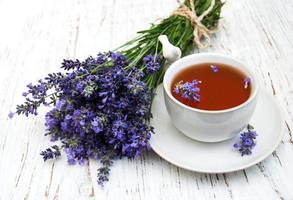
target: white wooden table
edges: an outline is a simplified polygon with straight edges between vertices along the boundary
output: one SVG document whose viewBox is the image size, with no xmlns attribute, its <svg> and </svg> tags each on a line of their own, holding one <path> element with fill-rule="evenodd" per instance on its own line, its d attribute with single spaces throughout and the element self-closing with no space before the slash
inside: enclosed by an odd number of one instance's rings
<svg viewBox="0 0 293 200">
<path fill-rule="evenodd" d="M 58 71 L 62 58 L 84 58 L 89 55 L 94 55 L 100 51 L 112 49 L 134 36 L 136 31 L 147 28 L 150 22 L 167 16 L 177 5 L 175 0 L 106 0 L 0 0 L 0 138 L 0 200 L 18 199 L 114 199 L 175 199 L 250 199 L 293 199 L 293 140 L 292 136 L 293 96 L 293 0 L 249 0 L 241 1 L 229 0 L 223 8 L 220 31 L 212 40 L 213 45 L 208 51 L 229 54 L 241 59 L 253 67 L 254 71 L 259 75 L 261 84 L 279 100 L 285 111 L 286 129 L 285 136 L 276 151 L 264 161 L 248 169 L 233 173 L 212 175 L 195 173 L 184 170 L 170 164 L 151 152 L 134 161 L 124 160 L 118 161 L 112 169 L 110 180 L 102 190 L 96 183 L 96 171 L 100 164 L 92 160 L 84 167 L 67 165 L 64 157 L 55 162 L 51 161 L 44 163 L 39 152 L 50 145 L 49 138 L 43 136 L 45 110 L 37 117 L 30 118 L 20 117 L 9 120 L 6 114 L 18 103 L 22 102 L 21 94 L 26 84 L 44 76 L 49 72 Z"/>
</svg>

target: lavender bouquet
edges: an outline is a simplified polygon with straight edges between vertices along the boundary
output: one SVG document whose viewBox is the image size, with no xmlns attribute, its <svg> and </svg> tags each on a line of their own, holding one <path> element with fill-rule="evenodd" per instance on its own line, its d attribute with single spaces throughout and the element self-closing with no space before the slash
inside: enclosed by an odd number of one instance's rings
<svg viewBox="0 0 293 200">
<path fill-rule="evenodd" d="M 46 115 L 46 131 L 45 135 L 50 136 L 52 142 L 59 141 L 59 145 L 54 145 L 41 152 L 44 160 L 58 158 L 61 154 L 62 148 L 67 156 L 67 160 L 70 165 L 77 163 L 82 164 L 90 158 L 101 161 L 102 167 L 98 171 L 98 183 L 102 185 L 109 177 L 110 167 L 115 159 L 127 158 L 131 159 L 140 155 L 144 151 L 150 148 L 148 142 L 154 130 L 149 123 L 151 115 L 150 110 L 156 87 L 161 83 L 164 72 L 163 66 L 166 62 L 162 55 L 162 48 L 157 38 L 164 33 L 169 39 L 171 43 L 179 47 L 185 55 L 193 47 L 194 43 L 199 47 L 205 47 L 209 45 L 209 35 L 217 27 L 222 5 L 221 0 L 185 0 L 178 9 L 173 12 L 171 16 L 152 26 L 147 30 L 138 32 L 138 36 L 112 52 L 99 53 L 94 57 L 90 56 L 83 61 L 75 60 L 64 60 L 61 66 L 63 72 L 52 73 L 34 84 L 27 84 L 28 90 L 22 94 L 25 98 L 24 103 L 16 107 L 16 111 L 9 114 L 11 118 L 14 114 L 37 115 L 38 108 L 42 105 L 52 108 Z M 204 38 L 206 43 L 201 43 Z"/>
</svg>

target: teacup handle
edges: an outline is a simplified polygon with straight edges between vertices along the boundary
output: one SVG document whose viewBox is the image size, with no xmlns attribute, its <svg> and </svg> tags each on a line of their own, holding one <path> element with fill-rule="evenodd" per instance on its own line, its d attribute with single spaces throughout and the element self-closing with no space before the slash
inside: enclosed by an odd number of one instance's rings
<svg viewBox="0 0 293 200">
<path fill-rule="evenodd" d="M 180 48 L 175 46 L 170 43 L 167 36 L 165 35 L 160 35 L 158 38 L 158 39 L 162 45 L 163 54 L 164 58 L 168 61 L 168 64 L 170 64 L 181 58 L 182 53 L 181 52 Z"/>
</svg>

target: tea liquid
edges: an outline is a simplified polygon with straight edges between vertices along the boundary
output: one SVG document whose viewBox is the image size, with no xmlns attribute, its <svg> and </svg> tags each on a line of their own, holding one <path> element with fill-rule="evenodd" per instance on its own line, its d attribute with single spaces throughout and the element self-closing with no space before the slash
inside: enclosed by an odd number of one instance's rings
<svg viewBox="0 0 293 200">
<path fill-rule="evenodd" d="M 172 95 L 179 101 L 188 106 L 199 109 L 206 110 L 219 110 L 228 109 L 236 106 L 241 104 L 246 101 L 249 97 L 251 93 L 251 85 L 249 84 L 245 86 L 244 80 L 248 77 L 242 72 L 230 66 L 224 64 L 214 63 L 205 63 L 203 64 L 197 64 L 186 68 L 178 73 L 174 78 L 172 82 L 172 86 L 171 91 Z M 199 96 L 200 94 L 200 102 L 195 102 L 182 97 L 180 92 L 177 96 L 173 91 L 175 84 L 182 80 L 184 84 L 186 81 L 190 82 L 193 80 L 198 80 L 202 82 L 198 86 L 200 89 Z M 217 73 L 213 71 L 211 65 L 217 66 L 218 70 Z"/>
</svg>

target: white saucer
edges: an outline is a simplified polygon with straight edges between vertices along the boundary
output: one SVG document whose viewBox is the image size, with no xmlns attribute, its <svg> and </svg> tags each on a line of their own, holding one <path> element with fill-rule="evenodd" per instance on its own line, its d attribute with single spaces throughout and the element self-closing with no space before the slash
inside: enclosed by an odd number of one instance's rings
<svg viewBox="0 0 293 200">
<path fill-rule="evenodd" d="M 257 144 L 253 150 L 251 155 L 242 157 L 238 151 L 234 149 L 233 145 L 240 137 L 233 138 L 227 141 L 216 143 L 204 143 L 193 140 L 185 136 L 176 129 L 170 120 L 164 103 L 163 90 L 162 85 L 157 88 L 157 94 L 153 102 L 152 109 L 153 118 L 151 123 L 155 130 L 155 134 L 153 134 L 150 143 L 153 150 L 164 159 L 177 166 L 188 170 L 205 173 L 225 173 L 240 170 L 251 166 L 261 161 L 271 154 L 276 148 L 283 137 L 284 120 L 279 106 L 273 97 L 263 90 L 259 91 L 258 101 L 255 112 L 252 118 L 251 122 L 258 134 L 256 141 Z"/>
</svg>

